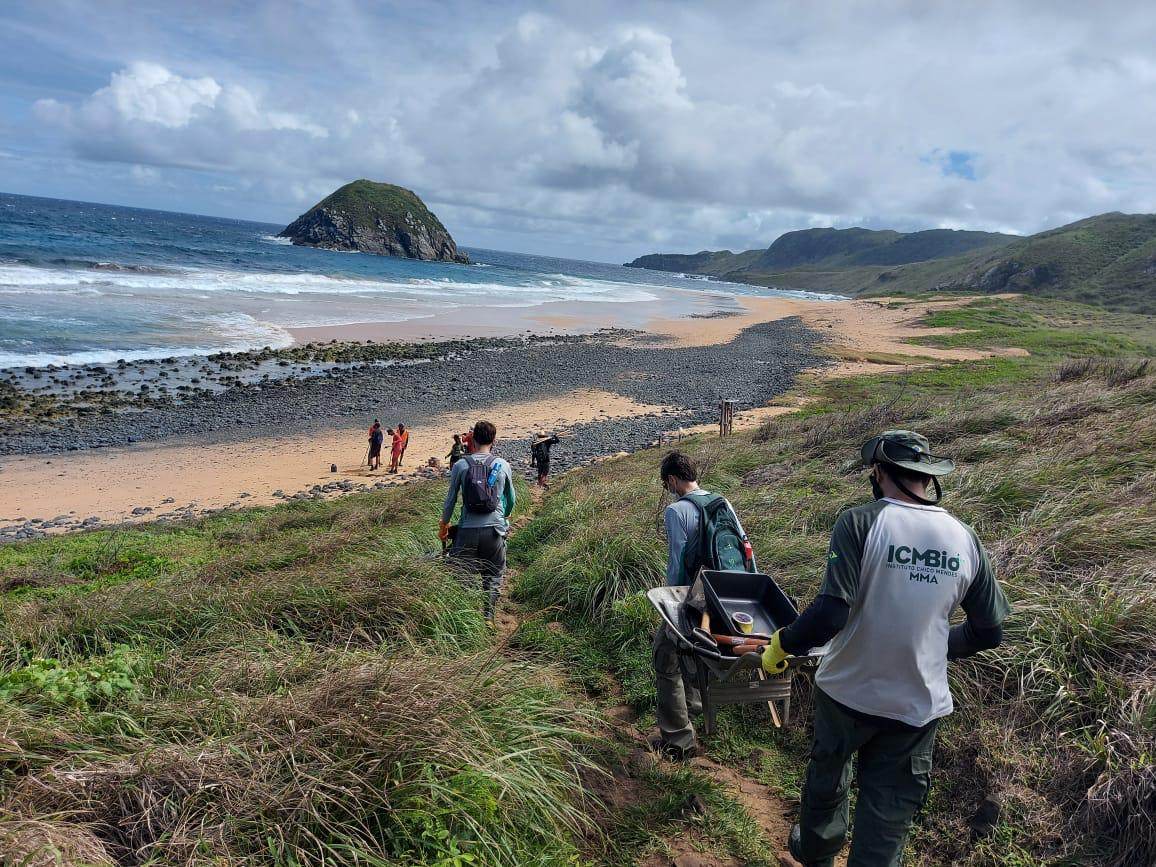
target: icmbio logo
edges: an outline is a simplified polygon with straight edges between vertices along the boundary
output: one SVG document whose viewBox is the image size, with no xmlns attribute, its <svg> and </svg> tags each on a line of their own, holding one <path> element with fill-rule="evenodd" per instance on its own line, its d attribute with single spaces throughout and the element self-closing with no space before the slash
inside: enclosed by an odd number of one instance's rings
<svg viewBox="0 0 1156 867">
<path fill-rule="evenodd" d="M 954 572 L 960 571 L 961 559 L 958 555 L 948 555 L 947 551 L 935 550 L 922 551 L 915 547 L 890 545 L 888 549 L 888 562 L 893 564 L 919 566 L 931 569 L 942 569 Z"/>
</svg>

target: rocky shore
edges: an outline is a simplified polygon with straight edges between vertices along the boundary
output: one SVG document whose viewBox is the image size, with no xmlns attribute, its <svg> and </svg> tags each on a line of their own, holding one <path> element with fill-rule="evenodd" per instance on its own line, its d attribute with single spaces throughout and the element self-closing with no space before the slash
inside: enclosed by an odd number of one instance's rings
<svg viewBox="0 0 1156 867">
<path fill-rule="evenodd" d="M 250 353 L 49 371 L 11 371 L 0 383 L 6 407 L 0 434 L 0 455 L 40 454 L 60 463 L 79 450 L 170 440 L 255 443 L 274 435 L 346 426 L 360 428 L 375 416 L 389 423 L 401 419 L 419 431 L 423 420 L 448 412 L 465 414 L 499 404 L 513 405 L 582 388 L 597 388 L 666 410 L 571 425 L 552 455 L 557 470 L 653 444 L 665 431 L 716 420 L 718 402 L 725 397 L 747 406 L 761 406 L 789 389 L 800 371 L 827 363 L 816 351 L 818 336 L 793 318 L 751 326 L 729 343 L 695 347 L 655 346 L 647 335 L 611 331 L 585 337 L 462 340 L 409 344 L 329 344 Z M 13 515 L 0 529 L 0 540 L 34 537 L 52 531 L 101 526 L 95 516 L 74 514 L 34 520 Z M 336 478 L 298 491 L 280 491 L 280 499 L 320 498 L 396 483 L 388 478 L 363 481 Z M 528 473 L 528 441 L 502 439 L 501 452 Z M 204 512 L 173 503 L 167 510 L 143 506 L 150 518 L 177 520 Z M 20 414 L 20 406 L 39 406 L 39 414 Z M 244 504 L 244 493 L 230 507 Z"/>
</svg>

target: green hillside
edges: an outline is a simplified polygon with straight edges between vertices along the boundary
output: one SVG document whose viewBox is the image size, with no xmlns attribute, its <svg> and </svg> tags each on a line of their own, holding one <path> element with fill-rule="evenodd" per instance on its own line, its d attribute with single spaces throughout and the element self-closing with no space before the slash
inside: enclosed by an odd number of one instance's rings
<svg viewBox="0 0 1156 867">
<path fill-rule="evenodd" d="M 1023 239 L 971 264 L 966 273 L 948 278 L 949 288 L 987 292 L 1023 292 L 1099 304 L 1117 309 L 1150 312 L 1156 311 L 1156 215 L 1130 215 L 1110 213 L 1086 219 Z"/>
<path fill-rule="evenodd" d="M 658 254 L 644 256 L 627 263 L 627 267 L 640 267 L 684 273 L 703 274 L 740 282 L 764 282 L 768 275 L 796 271 L 826 274 L 845 270 L 864 269 L 859 277 L 873 278 L 886 267 L 947 257 L 980 250 L 989 251 L 1014 240 L 1014 236 L 992 233 L 949 230 L 931 230 L 909 233 L 887 230 L 816 228 L 785 233 L 765 250 L 751 250 L 736 254 L 729 251 L 703 251 L 692 255 Z"/>
<path fill-rule="evenodd" d="M 1127 311 L 1156 314 L 1156 216 L 1107 213 L 1027 237 L 941 230 L 903 234 L 854 229 L 818 229 L 787 233 L 764 251 L 701 253 L 689 258 L 670 255 L 641 257 L 629 265 L 700 274 L 757 285 L 859 294 L 890 294 L 899 292 L 954 291 L 989 293 L 1014 292 L 1066 299 Z"/>
</svg>

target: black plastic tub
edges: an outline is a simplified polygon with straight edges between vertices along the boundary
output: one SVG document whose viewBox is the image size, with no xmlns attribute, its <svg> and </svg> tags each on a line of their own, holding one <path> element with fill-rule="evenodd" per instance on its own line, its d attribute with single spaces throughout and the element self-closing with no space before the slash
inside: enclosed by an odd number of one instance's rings
<svg viewBox="0 0 1156 867">
<path fill-rule="evenodd" d="M 767 636 L 793 622 L 799 615 L 794 605 L 770 576 L 757 573 L 703 570 L 692 585 L 688 597 L 688 605 L 700 613 L 705 610 L 710 613 L 712 634 L 739 635 L 743 634 L 733 621 L 733 615 L 740 612 L 748 614 L 753 618 L 753 633 Z"/>
</svg>

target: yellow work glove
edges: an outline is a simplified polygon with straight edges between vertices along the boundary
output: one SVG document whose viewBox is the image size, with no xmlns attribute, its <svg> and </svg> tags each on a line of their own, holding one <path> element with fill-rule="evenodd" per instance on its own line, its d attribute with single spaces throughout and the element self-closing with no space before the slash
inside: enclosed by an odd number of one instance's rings
<svg viewBox="0 0 1156 867">
<path fill-rule="evenodd" d="M 788 667 L 787 659 L 789 655 L 783 648 L 780 640 L 781 630 L 777 630 L 772 636 L 770 643 L 762 651 L 762 668 L 767 674 L 776 675 L 782 674 Z"/>
<path fill-rule="evenodd" d="M 445 521 L 440 521 L 439 524 L 438 539 L 444 542 L 449 538 L 450 524 Z"/>
</svg>

